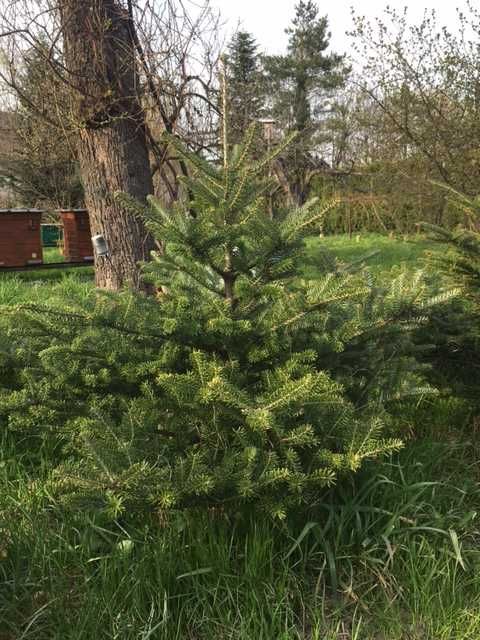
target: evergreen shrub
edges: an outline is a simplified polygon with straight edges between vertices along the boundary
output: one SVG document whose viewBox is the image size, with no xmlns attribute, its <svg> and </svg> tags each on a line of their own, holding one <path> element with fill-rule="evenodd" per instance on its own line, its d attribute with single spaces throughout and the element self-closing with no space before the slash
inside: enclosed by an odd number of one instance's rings
<svg viewBox="0 0 480 640">
<path fill-rule="evenodd" d="M 480 368 L 480 197 L 466 196 L 446 185 L 434 183 L 445 191 L 450 208 L 459 212 L 468 222 L 468 226 L 458 226 L 452 230 L 434 225 L 424 223 L 423 227 L 441 247 L 443 250 L 431 253 L 429 260 L 432 271 L 442 276 L 449 285 L 457 288 L 460 294 L 457 299 L 441 307 L 431 316 L 427 325 L 419 331 L 419 341 L 423 340 L 425 330 L 434 338 L 436 347 L 432 355 L 431 361 L 437 373 L 435 384 L 444 385 L 454 390 L 455 394 L 467 398 L 477 412 L 480 404 L 479 382 Z"/>
<path fill-rule="evenodd" d="M 73 292 L 43 305 L 27 304 L 4 308 L 1 319 L 0 366 L 0 423 L 8 437 L 17 439 L 18 450 L 49 449 L 52 463 L 46 481 L 47 494 L 72 506 L 102 510 L 113 518 L 136 513 L 198 508 L 235 512 L 256 507 L 282 520 L 290 510 L 315 506 L 325 489 L 339 477 L 358 470 L 364 461 L 395 451 L 402 446 L 391 411 L 412 396 L 428 392 L 416 362 L 412 331 L 442 299 L 431 300 L 420 274 L 400 274 L 387 285 L 377 283 L 368 272 L 332 262 L 320 277 L 310 282 L 300 277 L 305 237 L 317 232 L 327 210 L 336 204 L 314 201 L 271 220 L 265 200 L 270 184 L 263 176 L 272 156 L 251 162 L 252 128 L 244 144 L 227 153 L 222 168 L 191 154 L 171 139 L 193 172 L 185 187 L 190 199 L 166 211 L 153 199 L 146 210 L 124 196 L 116 195 L 135 213 L 146 217 L 150 230 L 164 244 L 145 268 L 145 276 L 154 284 L 158 295 L 145 298 L 127 291 L 115 295 L 97 291 L 76 300 Z"/>
</svg>

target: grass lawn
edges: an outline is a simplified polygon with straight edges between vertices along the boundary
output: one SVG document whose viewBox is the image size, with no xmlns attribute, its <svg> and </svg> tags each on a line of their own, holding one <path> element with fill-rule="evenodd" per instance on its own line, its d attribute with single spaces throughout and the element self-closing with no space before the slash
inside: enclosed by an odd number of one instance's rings
<svg viewBox="0 0 480 640">
<path fill-rule="evenodd" d="M 27 301 L 33 299 L 44 299 L 49 293 L 52 287 L 65 280 L 82 284 L 93 283 L 94 270 L 92 266 L 88 266 L 71 269 L 30 270 L 23 272 L 0 273 L 0 300 L 7 300 Z M 64 262 L 63 255 L 58 248 L 44 248 L 44 263 L 48 264 Z"/>
<path fill-rule="evenodd" d="M 438 246 L 420 237 L 413 237 L 405 239 L 392 238 L 378 234 L 365 234 L 351 238 L 347 236 L 333 236 L 315 239 L 308 242 L 305 253 L 306 259 L 305 276 L 310 277 L 315 277 L 317 270 L 316 265 L 323 261 L 323 257 L 325 250 L 342 262 L 362 261 L 375 272 L 389 272 L 394 266 L 404 265 L 412 269 L 424 267 L 425 252 L 438 250 Z M 37 286 L 41 283 L 48 284 L 54 284 L 66 278 L 78 279 L 84 283 L 93 279 L 93 267 L 87 267 L 68 270 L 57 270 L 20 272 L 16 274 L 0 274 L 0 284 L 13 279 L 21 291 L 22 287 L 21 283 L 32 283 Z M 63 256 L 58 248 L 44 248 L 44 263 L 52 263 L 63 262 Z"/>
<path fill-rule="evenodd" d="M 366 261 L 369 266 L 381 269 L 388 270 L 395 266 L 403 264 L 414 266 L 422 266 L 425 252 L 438 250 L 438 245 L 420 236 L 413 236 L 397 239 L 377 234 L 364 234 L 351 237 L 347 236 L 338 236 L 328 237 L 324 239 L 329 250 L 333 252 L 339 260 L 348 261 L 361 259 L 364 255 L 376 252 L 377 253 Z M 319 239 L 309 248 L 313 250 L 321 243 L 323 239 Z"/>
<path fill-rule="evenodd" d="M 44 247 L 43 251 L 44 259 L 44 263 L 57 263 L 64 262 L 64 257 L 62 252 L 60 249 L 52 247 Z"/>
<path fill-rule="evenodd" d="M 364 261 L 368 267 L 377 272 L 389 271 L 393 268 L 403 265 L 413 268 L 424 268 L 425 253 L 432 251 L 438 251 L 438 245 L 420 236 L 414 236 L 403 238 L 393 238 L 378 234 L 356 234 L 351 238 L 347 235 L 321 237 L 307 241 L 307 256 L 311 270 L 307 269 L 306 273 L 313 276 L 315 262 L 319 260 L 325 250 L 332 253 L 341 262 Z"/>
<path fill-rule="evenodd" d="M 329 492 L 311 520 L 275 526 L 258 518 L 225 522 L 211 514 L 180 516 L 168 524 L 145 520 L 145 526 L 105 525 L 101 513 L 95 522 L 82 514 L 64 516 L 61 506 L 44 509 L 45 489 L 31 477 L 26 456 L 5 442 L 0 450 L 0 640 L 464 640 L 480 639 L 480 532 L 479 435 L 472 425 L 471 407 L 451 394 L 428 399 L 420 398 L 414 412 L 405 411 L 400 418 L 407 442 L 403 452 L 366 467 L 360 474 Z M 372 269 L 386 273 L 401 263 L 413 268 L 422 267 L 425 252 L 436 248 L 420 237 L 401 241 L 369 233 L 359 239 L 343 237 L 318 238 L 308 244 L 306 274 L 313 277 L 324 246 L 344 262 L 360 259 L 366 254 L 379 251 L 369 262 Z M 77 270 L 0 275 L 0 304 L 9 305 L 24 301 L 41 302 L 53 294 L 65 298 L 93 295 L 92 268 Z M 46 251 L 46 260 L 57 261 L 58 253 Z M 42 480 L 48 477 L 49 469 L 41 467 Z"/>
</svg>

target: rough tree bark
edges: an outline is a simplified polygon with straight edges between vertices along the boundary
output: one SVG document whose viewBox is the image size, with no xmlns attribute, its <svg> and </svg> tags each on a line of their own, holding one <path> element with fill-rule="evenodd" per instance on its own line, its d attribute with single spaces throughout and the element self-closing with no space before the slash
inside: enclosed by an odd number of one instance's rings
<svg viewBox="0 0 480 640">
<path fill-rule="evenodd" d="M 148 260 L 153 243 L 142 221 L 136 218 L 116 201 L 114 196 L 116 192 L 124 192 L 142 202 L 153 190 L 143 111 L 138 94 L 139 80 L 136 67 L 133 24 L 128 13 L 117 0 L 58 0 L 64 41 L 65 61 L 74 93 L 74 115 L 79 124 L 78 149 L 80 168 L 85 190 L 86 205 L 90 213 L 92 233 L 104 235 L 110 251 L 110 257 L 96 259 L 96 285 L 113 291 L 125 286 L 142 289 L 138 262 Z"/>
</svg>

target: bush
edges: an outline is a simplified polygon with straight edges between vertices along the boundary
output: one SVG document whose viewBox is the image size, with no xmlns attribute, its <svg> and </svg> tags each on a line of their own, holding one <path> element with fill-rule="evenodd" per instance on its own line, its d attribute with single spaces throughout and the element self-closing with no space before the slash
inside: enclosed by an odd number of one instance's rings
<svg viewBox="0 0 480 640">
<path fill-rule="evenodd" d="M 462 212 L 469 221 L 471 228 L 459 227 L 452 231 L 433 225 L 424 225 L 435 240 L 443 245 L 443 251 L 431 254 L 430 261 L 433 269 L 459 290 L 461 299 L 444 307 L 432 316 L 426 329 L 435 339 L 436 346 L 432 362 L 442 375 L 437 377 L 438 382 L 454 388 L 456 393 L 468 398 L 477 410 L 479 405 L 480 345 L 480 234 L 477 230 L 480 218 L 480 199 L 467 197 L 446 186 L 441 185 L 447 191 L 450 206 Z"/>
</svg>

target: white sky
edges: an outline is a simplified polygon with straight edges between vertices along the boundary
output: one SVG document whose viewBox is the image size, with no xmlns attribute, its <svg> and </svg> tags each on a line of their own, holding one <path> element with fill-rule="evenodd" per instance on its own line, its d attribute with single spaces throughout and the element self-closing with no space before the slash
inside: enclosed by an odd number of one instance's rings
<svg viewBox="0 0 480 640">
<path fill-rule="evenodd" d="M 296 0 L 211 0 L 212 6 L 219 8 L 224 18 L 228 20 L 228 32 L 234 31 L 239 21 L 244 29 L 252 33 L 256 38 L 262 50 L 269 53 L 282 53 L 287 45 L 284 30 L 293 17 Z M 442 25 L 450 26 L 452 30 L 456 22 L 456 6 L 464 6 L 463 1 L 439 0 L 392 0 L 385 2 L 378 0 L 331 0 L 327 2 L 317 0 L 322 15 L 328 15 L 330 28 L 332 35 L 332 49 L 340 53 L 349 53 L 349 39 L 344 33 L 352 28 L 351 7 L 359 14 L 374 17 L 382 14 L 387 5 L 400 10 L 407 5 L 413 21 L 422 16 L 425 9 L 435 9 Z"/>
</svg>

